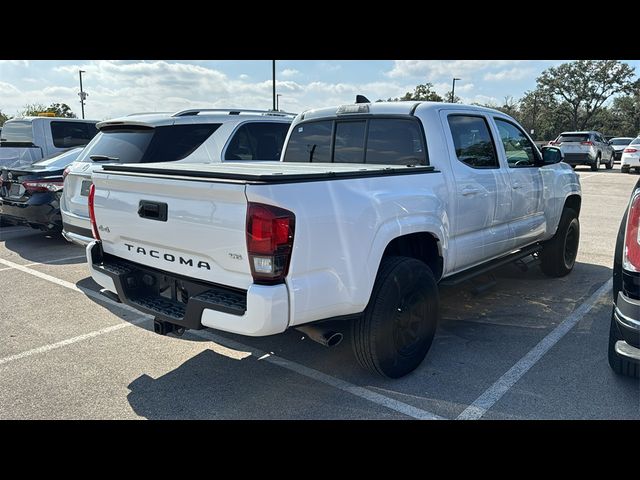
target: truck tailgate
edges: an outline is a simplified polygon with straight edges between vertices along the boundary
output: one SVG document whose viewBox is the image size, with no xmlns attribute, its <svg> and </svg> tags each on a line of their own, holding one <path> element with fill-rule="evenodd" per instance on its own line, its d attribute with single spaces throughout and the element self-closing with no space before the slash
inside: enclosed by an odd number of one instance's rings
<svg viewBox="0 0 640 480">
<path fill-rule="evenodd" d="M 95 215 L 104 251 L 115 256 L 175 274 L 246 290 L 252 283 L 247 253 L 245 230 L 247 203 L 244 183 L 220 183 L 96 172 L 92 175 L 95 186 Z"/>
</svg>

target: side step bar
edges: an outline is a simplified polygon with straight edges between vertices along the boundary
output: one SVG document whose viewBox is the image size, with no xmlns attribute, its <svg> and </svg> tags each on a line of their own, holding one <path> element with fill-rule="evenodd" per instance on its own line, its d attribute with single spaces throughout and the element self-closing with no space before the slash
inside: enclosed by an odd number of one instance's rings
<svg viewBox="0 0 640 480">
<path fill-rule="evenodd" d="M 542 244 L 535 244 L 503 257 L 498 258 L 484 264 L 472 268 L 446 278 L 440 282 L 440 285 L 447 286 L 457 285 L 473 278 L 477 276 L 488 272 L 498 267 L 518 260 L 542 250 Z"/>
</svg>

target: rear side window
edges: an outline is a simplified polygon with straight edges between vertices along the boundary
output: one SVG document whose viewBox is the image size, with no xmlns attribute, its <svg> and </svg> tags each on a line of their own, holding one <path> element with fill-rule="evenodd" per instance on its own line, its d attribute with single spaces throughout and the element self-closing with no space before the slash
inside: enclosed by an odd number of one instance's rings
<svg viewBox="0 0 640 480">
<path fill-rule="evenodd" d="M 422 133 L 418 121 L 410 119 L 392 118 L 372 118 L 361 120 L 339 120 L 311 122 L 297 125 L 291 133 L 284 158 L 284 162 L 321 162 L 408 165 L 428 165 Z"/>
<path fill-rule="evenodd" d="M 148 128 L 143 127 L 108 129 L 101 131 L 82 153 L 77 161 L 103 161 L 125 163 L 143 163 L 177 161 L 185 158 L 201 145 L 221 124 L 186 124 Z"/>
<path fill-rule="evenodd" d="M 11 121 L 5 123 L 0 134 L 0 146 L 11 146 L 15 147 L 20 146 L 33 146 L 33 135 L 32 122 L 28 121 Z"/>
<path fill-rule="evenodd" d="M 561 134 L 555 142 L 562 143 L 577 143 L 589 141 L 589 134 Z"/>
<path fill-rule="evenodd" d="M 463 163 L 473 168 L 498 168 L 499 166 L 494 144 L 488 128 L 487 121 L 483 117 L 462 115 L 450 115 L 448 119 L 457 158 Z"/>
<path fill-rule="evenodd" d="M 240 126 L 230 141 L 225 154 L 225 160 L 259 160 L 272 161 L 279 160 L 286 135 L 288 131 L 290 124 L 277 122 L 249 122 Z"/>
<path fill-rule="evenodd" d="M 285 154 L 284 162 L 331 162 L 331 150 L 333 121 L 319 121 L 296 126 L 290 137 Z"/>
<path fill-rule="evenodd" d="M 50 123 L 54 146 L 58 148 L 68 148 L 87 145 L 92 138 L 96 135 L 97 130 L 94 124 L 83 122 L 65 122 L 53 121 Z"/>
</svg>

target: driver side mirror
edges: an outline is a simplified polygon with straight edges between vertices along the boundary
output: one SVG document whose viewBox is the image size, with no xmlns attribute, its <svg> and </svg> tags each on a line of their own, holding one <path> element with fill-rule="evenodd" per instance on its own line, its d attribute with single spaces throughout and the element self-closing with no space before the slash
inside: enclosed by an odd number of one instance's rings
<svg viewBox="0 0 640 480">
<path fill-rule="evenodd" d="M 558 163 L 564 160 L 564 155 L 562 151 L 558 148 L 553 146 L 542 146 L 543 164 L 545 165 L 549 165 Z"/>
</svg>

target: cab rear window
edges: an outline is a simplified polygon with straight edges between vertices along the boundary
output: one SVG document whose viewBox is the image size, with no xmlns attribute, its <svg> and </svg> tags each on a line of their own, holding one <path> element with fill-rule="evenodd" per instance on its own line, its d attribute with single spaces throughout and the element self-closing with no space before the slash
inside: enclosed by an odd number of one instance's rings
<svg viewBox="0 0 640 480">
<path fill-rule="evenodd" d="M 429 165 L 424 137 L 417 118 L 351 118 L 332 120 L 314 121 L 297 124 L 291 133 L 284 157 L 284 162 L 311 162 L 356 163 L 402 165 Z"/>
</svg>

